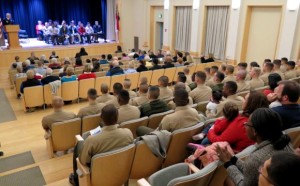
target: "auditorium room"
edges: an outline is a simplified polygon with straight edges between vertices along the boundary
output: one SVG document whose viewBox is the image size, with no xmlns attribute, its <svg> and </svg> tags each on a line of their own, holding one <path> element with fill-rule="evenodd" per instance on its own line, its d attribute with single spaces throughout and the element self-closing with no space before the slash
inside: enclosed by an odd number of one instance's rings
<svg viewBox="0 0 300 186">
<path fill-rule="evenodd" d="M 299 186 L 300 158 L 300 0 L 81 0 L 2 0 L 0 4 L 0 186 L 197 186 Z"/>
</svg>

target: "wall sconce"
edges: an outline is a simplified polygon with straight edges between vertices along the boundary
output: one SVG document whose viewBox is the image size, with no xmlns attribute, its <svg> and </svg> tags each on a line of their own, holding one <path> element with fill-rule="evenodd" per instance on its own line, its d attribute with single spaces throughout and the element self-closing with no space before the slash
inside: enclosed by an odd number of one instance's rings
<svg viewBox="0 0 300 186">
<path fill-rule="evenodd" d="M 241 4 L 241 0 L 232 0 L 232 9 L 235 10 L 239 9 Z"/>
<path fill-rule="evenodd" d="M 288 0 L 287 3 L 287 9 L 290 11 L 294 11 L 298 9 L 299 8 L 300 0 Z"/>
<path fill-rule="evenodd" d="M 169 0 L 164 0 L 164 9 L 168 10 L 169 8 L 169 2 L 170 4 Z"/>
<path fill-rule="evenodd" d="M 200 1 L 201 0 L 193 0 L 193 9 L 195 10 L 199 9 Z"/>
</svg>

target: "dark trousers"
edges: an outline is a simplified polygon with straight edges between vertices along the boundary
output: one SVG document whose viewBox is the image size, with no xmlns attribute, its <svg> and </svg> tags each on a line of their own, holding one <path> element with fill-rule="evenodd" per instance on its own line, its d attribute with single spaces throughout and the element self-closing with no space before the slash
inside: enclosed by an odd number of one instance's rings
<svg viewBox="0 0 300 186">
<path fill-rule="evenodd" d="M 136 133 L 138 137 L 141 136 L 143 136 L 149 134 L 155 130 L 153 129 L 148 127 L 142 126 L 141 126 L 137 128 Z"/>
<path fill-rule="evenodd" d="M 77 168 L 77 164 L 76 159 L 78 158 L 81 151 L 83 147 L 83 141 L 81 141 L 77 143 L 74 149 L 73 156 L 73 170 L 74 178 L 74 182 L 77 186 L 79 185 L 79 181 L 77 171 L 76 173 Z"/>
<path fill-rule="evenodd" d="M 55 44 L 59 44 L 58 39 L 58 35 L 53 35 L 51 36 L 52 44 L 57 45 Z"/>
</svg>

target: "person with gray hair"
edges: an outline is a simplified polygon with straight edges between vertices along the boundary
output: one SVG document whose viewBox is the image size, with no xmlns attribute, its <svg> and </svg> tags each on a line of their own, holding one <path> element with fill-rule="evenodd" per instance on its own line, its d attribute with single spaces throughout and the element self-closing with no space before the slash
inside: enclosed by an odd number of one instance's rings
<svg viewBox="0 0 300 186">
<path fill-rule="evenodd" d="M 258 67 L 253 67 L 250 72 L 251 81 L 250 79 L 249 83 L 251 88 L 256 89 L 254 88 L 259 88 L 264 86 L 264 82 L 261 78 L 260 80 L 261 69 Z"/>
<path fill-rule="evenodd" d="M 43 76 L 45 76 L 46 72 L 46 69 L 44 67 L 43 62 L 39 60 L 37 64 L 39 66 L 35 69 L 37 73 Z"/>
<path fill-rule="evenodd" d="M 117 59 L 113 59 L 112 64 L 111 62 L 112 67 L 111 68 L 106 74 L 106 76 L 111 76 L 124 74 L 124 73 L 123 69 L 119 67 L 119 61 Z"/>
<path fill-rule="evenodd" d="M 40 81 L 34 78 L 35 74 L 34 70 L 29 70 L 26 72 L 27 78 L 27 80 L 22 83 L 20 88 L 20 92 L 23 93 L 24 93 L 24 88 L 29 87 L 35 86 L 39 86 L 42 85 Z"/>
<path fill-rule="evenodd" d="M 45 55 L 43 55 L 45 54 L 41 55 L 40 60 L 44 63 L 49 63 L 49 61 L 47 60 Z"/>
<path fill-rule="evenodd" d="M 251 87 L 250 86 L 249 82 L 245 81 L 247 75 L 247 71 L 245 70 L 239 70 L 236 75 L 236 79 L 237 85 L 238 87 L 237 92 L 241 92 L 250 90 Z"/>
<path fill-rule="evenodd" d="M 125 70 L 125 74 L 137 73 L 135 72 L 137 72 L 135 68 L 134 67 L 134 61 L 130 61 L 128 67 L 128 68 L 129 69 Z"/>
<path fill-rule="evenodd" d="M 107 84 L 106 83 L 102 83 L 100 88 L 102 95 L 97 98 L 96 101 L 99 103 L 104 103 L 113 99 L 114 99 L 114 96 L 109 94 L 109 88 Z"/>
<path fill-rule="evenodd" d="M 41 81 L 43 85 L 50 84 L 48 83 L 53 82 L 57 80 L 59 80 L 61 79 L 57 76 L 53 76 L 52 74 L 53 70 L 51 68 L 47 68 L 46 71 L 46 77 L 44 77 Z"/>
<path fill-rule="evenodd" d="M 58 61 L 57 58 L 52 58 L 50 61 L 50 65 L 48 67 L 52 69 L 60 69 L 61 67 L 61 66 Z"/>
</svg>

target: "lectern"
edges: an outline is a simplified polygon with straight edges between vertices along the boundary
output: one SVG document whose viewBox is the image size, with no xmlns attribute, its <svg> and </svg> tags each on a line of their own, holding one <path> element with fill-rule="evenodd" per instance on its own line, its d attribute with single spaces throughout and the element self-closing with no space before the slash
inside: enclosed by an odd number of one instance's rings
<svg viewBox="0 0 300 186">
<path fill-rule="evenodd" d="M 7 48 L 12 49 L 18 49 L 23 48 L 20 45 L 19 40 L 18 33 L 20 29 L 19 25 L 6 25 L 5 27 L 5 31 L 7 32 L 9 47 Z"/>
</svg>

